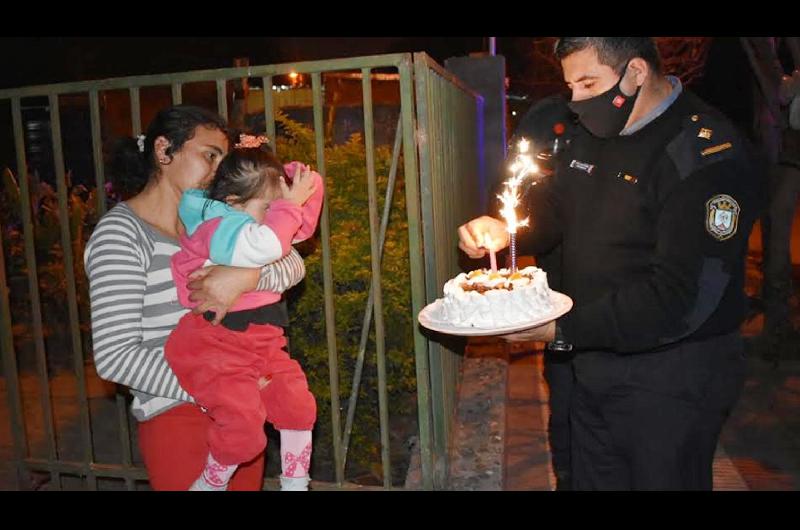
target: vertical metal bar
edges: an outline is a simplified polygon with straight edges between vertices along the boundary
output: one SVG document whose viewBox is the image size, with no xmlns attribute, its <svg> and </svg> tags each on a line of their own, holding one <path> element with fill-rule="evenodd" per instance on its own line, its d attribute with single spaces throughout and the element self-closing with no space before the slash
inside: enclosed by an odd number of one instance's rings
<svg viewBox="0 0 800 530">
<path fill-rule="evenodd" d="M 50 94 L 49 99 L 52 137 L 61 233 L 61 241 L 66 280 L 70 333 L 74 370 L 77 386 L 78 407 L 81 426 L 81 436 L 83 449 L 84 469 L 90 491 L 96 489 L 96 478 L 89 464 L 93 462 L 93 453 L 88 401 L 85 382 L 85 369 L 78 312 L 74 261 L 73 244 L 70 232 L 70 218 L 61 133 L 59 99 L 57 94 Z"/>
<path fill-rule="evenodd" d="M 98 218 L 104 214 L 106 210 L 106 200 L 103 157 L 102 148 L 102 135 L 100 119 L 99 100 L 98 90 L 91 90 L 89 93 L 92 145 L 96 190 L 97 212 Z"/>
<path fill-rule="evenodd" d="M 438 117 L 441 102 L 437 98 L 437 75 L 428 67 L 425 55 L 419 54 L 415 59 L 415 70 L 417 86 L 416 97 L 421 130 L 425 140 L 420 147 L 420 194 L 422 230 L 423 234 L 426 301 L 433 301 L 437 296 L 439 274 L 437 268 L 439 257 L 436 251 L 437 236 L 436 231 L 435 186 L 441 173 L 440 128 Z M 441 345 L 433 341 L 428 341 L 429 383 L 432 430 L 432 451 L 434 463 L 434 483 L 437 488 L 444 486 L 442 472 L 447 453 L 443 447 L 441 379 Z"/>
<path fill-rule="evenodd" d="M 182 104 L 182 83 L 173 83 L 171 86 L 171 90 L 172 104 L 174 105 L 178 105 Z"/>
<path fill-rule="evenodd" d="M 120 441 L 122 449 L 122 463 L 127 472 L 132 466 L 132 451 L 130 438 L 129 419 L 126 400 L 123 394 L 117 393 L 115 398 L 118 421 L 120 428 Z M 134 490 L 134 482 L 127 474 L 125 480 L 126 486 L 129 491 Z"/>
<path fill-rule="evenodd" d="M 130 435 L 127 417 L 127 408 L 125 399 L 121 394 L 117 394 L 116 399 L 116 406 L 120 423 L 120 441 L 122 448 L 122 453 L 123 463 L 126 467 L 130 467 L 132 461 Z M 141 134 L 141 119 L 139 91 L 138 87 L 131 87 L 130 90 L 131 99 L 132 127 L 133 136 L 137 136 Z M 126 485 L 130 491 L 133 483 L 131 479 L 126 478 Z M 173 88 L 173 98 L 174 96 L 174 86 Z"/>
<path fill-rule="evenodd" d="M 461 180 L 472 182 L 467 180 L 467 174 L 459 173 L 466 170 L 468 159 L 464 159 L 471 123 L 465 120 L 461 103 L 463 98 L 463 92 L 457 87 L 452 87 L 454 95 L 452 122 L 457 125 L 459 134 L 454 139 L 451 160 L 453 171 L 448 177 L 448 184 L 451 188 Z M 448 376 L 447 381 L 449 408 L 452 412 L 452 416 L 454 420 L 457 400 L 457 392 L 460 355 L 448 351 Z M 457 246 L 456 227 L 463 222 L 462 213 L 470 208 L 461 201 L 453 201 L 453 214 L 451 218 L 451 230 L 449 230 L 450 241 Z M 453 273 L 458 269 L 458 250 L 454 249 L 452 262 L 450 266 Z M 448 439 L 453 440 L 453 419 L 448 424 Z M 474 186 L 460 186 L 461 191 L 460 195 L 464 197 L 467 193 L 466 189 Z"/>
<path fill-rule="evenodd" d="M 448 145 L 445 149 L 447 156 L 447 167 L 442 180 L 443 188 L 457 189 L 459 187 L 464 188 L 473 186 L 457 186 L 458 180 L 467 178 L 458 172 L 461 168 L 457 156 L 457 149 L 463 142 L 464 133 L 467 129 L 464 124 L 458 121 L 458 96 L 460 89 L 448 81 L 443 80 L 448 90 L 447 122 L 446 131 L 453 131 L 445 134 Z M 466 206 L 452 200 L 443 199 L 448 205 L 444 234 L 445 249 L 452 244 L 453 248 L 448 251 L 446 278 L 452 277 L 457 272 L 458 253 L 456 240 L 458 212 Z M 445 410 L 450 420 L 445 422 L 446 436 L 446 443 L 449 448 L 452 437 L 452 430 L 455 413 L 455 365 L 456 353 L 449 349 L 443 349 L 446 363 L 443 384 L 445 388 Z M 447 476 L 449 476 L 449 460 L 448 465 Z"/>
<path fill-rule="evenodd" d="M 3 244 L 3 228 L 0 232 L 0 351 L 2 352 L 3 372 L 6 383 L 6 390 L 13 447 L 15 471 L 16 489 L 21 491 L 25 484 L 25 470 L 24 461 L 27 451 L 27 442 L 25 434 L 24 416 L 20 394 L 16 354 L 14 349 L 8 284 L 7 283 Z M 22 208 L 26 207 L 21 204 Z"/>
<path fill-rule="evenodd" d="M 217 79 L 216 82 L 217 101 L 218 113 L 227 121 L 228 119 L 227 89 L 226 81 L 225 79 Z"/>
<path fill-rule="evenodd" d="M 425 288 L 425 276 L 421 219 L 419 179 L 417 160 L 417 143 L 418 133 L 415 121 L 414 92 L 414 84 L 411 55 L 405 56 L 398 68 L 400 77 L 401 109 L 403 136 L 404 179 L 409 239 L 409 252 L 412 304 L 412 313 L 414 317 L 420 312 L 426 303 Z M 414 340 L 420 444 L 420 455 L 423 489 L 430 490 L 434 489 L 433 476 L 432 432 L 430 392 L 430 379 L 428 353 L 428 342 L 422 334 L 418 325 L 414 325 Z M 420 156 L 424 151 L 425 140 L 423 135 L 420 140 Z M 419 134 L 424 135 L 425 131 L 421 128 Z M 424 109 L 420 109 L 420 116 L 424 113 Z"/>
<path fill-rule="evenodd" d="M 363 68 L 362 73 L 362 80 L 366 163 L 368 186 L 371 260 L 371 285 L 374 296 L 375 340 L 377 357 L 378 389 L 384 488 L 392 488 L 391 471 L 386 373 L 385 334 L 383 314 L 381 280 L 381 263 L 378 239 L 379 233 L 377 198 L 377 185 L 375 171 L 374 148 L 374 125 L 372 101 L 371 72 L 369 68 Z"/>
<path fill-rule="evenodd" d="M 31 201 L 27 171 L 20 98 L 12 98 L 12 118 L 14 130 L 17 165 L 19 170 L 20 200 L 24 232 L 26 261 L 32 316 L 32 321 L 37 369 L 40 385 L 40 401 L 42 409 L 45 437 L 47 441 L 49 464 L 54 463 L 58 459 L 53 423 L 53 418 L 42 326 L 41 304 L 39 292 L 34 236 L 34 229 L 31 211 Z M 60 477 L 60 472 L 51 469 L 51 482 L 56 490 L 61 490 Z"/>
<path fill-rule="evenodd" d="M 420 169 L 419 174 L 420 184 L 421 226 L 423 233 L 426 301 L 433 301 L 437 295 L 436 255 L 434 251 L 434 218 L 435 214 L 433 204 L 435 175 L 438 170 L 438 160 L 436 150 L 439 133 L 435 117 L 436 103 L 434 99 L 435 89 L 435 78 L 431 73 L 424 60 L 417 60 L 415 64 L 415 78 L 417 86 L 416 94 L 417 114 L 420 126 L 420 136 L 425 139 L 420 146 Z"/>
<path fill-rule="evenodd" d="M 454 250 L 449 249 L 446 242 L 450 240 L 448 230 L 452 217 L 453 201 L 446 197 L 447 182 L 450 178 L 452 173 L 451 161 L 452 137 L 460 133 L 452 129 L 451 119 L 453 112 L 450 83 L 439 75 L 434 73 L 438 89 L 437 94 L 440 104 L 436 106 L 440 132 L 437 151 L 440 155 L 440 171 L 435 180 L 434 204 L 444 206 L 440 210 L 436 220 L 436 247 L 445 250 L 445 254 L 437 257 L 437 297 L 439 287 L 450 277 L 449 270 L 452 261 L 451 256 Z M 448 371 L 450 351 L 442 345 L 439 350 L 439 381 L 441 401 L 440 416 L 440 450 L 446 455 L 448 445 L 450 420 L 452 416 L 449 400 Z M 448 459 L 444 459 L 445 468 L 449 463 Z"/>
<path fill-rule="evenodd" d="M 374 294 L 372 286 L 370 286 L 367 303 L 362 324 L 362 330 L 352 384 L 346 419 L 342 445 L 343 449 L 343 466 L 346 467 L 350 437 L 352 429 L 365 358 L 366 348 L 372 318 Z M 389 173 L 380 230 L 379 249 L 381 260 L 383 255 L 386 232 L 392 204 L 401 147 L 402 135 L 402 116 L 399 114 L 396 130 L 392 161 Z"/>
<path fill-rule="evenodd" d="M 274 113 L 274 108 L 272 88 L 272 76 L 266 76 L 262 77 L 263 89 L 264 112 L 265 118 L 265 132 L 270 141 L 270 144 L 274 153 L 277 154 L 277 146 L 276 129 Z"/>
<path fill-rule="evenodd" d="M 443 186 L 454 185 L 457 178 L 466 178 L 458 173 L 459 167 L 456 157 L 457 146 L 462 143 L 464 128 L 458 126 L 458 88 L 450 83 L 445 81 L 448 89 L 447 131 L 454 131 L 445 135 L 449 146 L 444 149 L 447 154 L 448 167 L 443 176 Z M 448 244 L 454 244 L 453 248 L 448 253 L 447 268 L 446 275 L 448 279 L 456 273 L 458 255 L 457 244 L 454 238 L 457 231 L 457 212 L 465 207 L 449 199 L 448 208 L 444 233 L 445 248 L 449 248 Z M 454 361 L 456 354 L 451 350 L 445 348 L 446 366 L 444 383 L 446 390 L 446 409 L 452 418 L 455 411 Z M 446 421 L 445 425 L 447 434 L 448 446 L 451 439 L 452 421 Z"/>
<path fill-rule="evenodd" d="M 138 87 L 130 87 L 129 89 L 131 109 L 131 116 L 132 136 L 136 136 L 140 135 L 142 130 L 141 121 L 141 114 L 140 95 Z"/>
<path fill-rule="evenodd" d="M 445 212 L 440 209 L 441 202 L 441 179 L 444 172 L 443 133 L 442 115 L 444 102 L 442 96 L 442 84 L 440 76 L 428 66 L 423 65 L 428 79 L 428 113 L 431 125 L 429 130 L 428 141 L 432 162 L 428 184 L 429 194 L 422 193 L 427 202 L 423 204 L 423 216 L 425 240 L 425 248 L 428 300 L 432 301 L 437 298 L 439 287 L 442 283 L 441 264 L 447 259 L 440 253 L 445 249 L 440 248 L 442 218 Z M 447 457 L 444 398 L 444 390 L 442 382 L 442 372 L 443 346 L 436 341 L 429 345 L 430 373 L 434 434 L 434 453 L 436 457 L 435 478 L 437 485 L 444 485 L 444 471 L 447 461 Z"/>
<path fill-rule="evenodd" d="M 326 186 L 322 213 L 320 223 L 321 230 L 324 294 L 325 302 L 326 331 L 329 355 L 331 406 L 336 483 L 341 485 L 344 479 L 344 473 L 341 446 L 341 413 L 339 397 L 338 356 L 336 340 L 333 281 L 331 258 L 328 190 Z M 325 174 L 323 111 L 321 73 L 312 73 L 312 87 L 314 126 L 316 145 L 316 158 L 318 171 L 323 175 Z"/>
<path fill-rule="evenodd" d="M 460 135 L 454 149 L 453 158 L 455 167 L 454 174 L 450 176 L 452 186 L 460 179 L 467 179 L 470 174 L 469 169 L 471 162 L 470 150 L 475 148 L 470 140 L 473 134 L 474 126 L 469 115 L 465 110 L 465 103 L 472 98 L 454 86 L 456 93 L 456 98 L 454 120 L 459 126 Z M 462 199 L 456 203 L 456 215 L 451 233 L 453 243 L 457 246 L 456 227 L 469 219 L 464 218 L 465 211 L 472 211 L 472 204 L 465 201 L 467 196 L 475 196 L 476 192 L 471 189 L 468 193 L 467 188 L 474 188 L 474 186 L 460 186 Z M 450 354 L 451 364 L 448 381 L 451 406 L 454 410 L 457 402 L 458 377 L 460 372 L 462 355 Z M 451 266 L 454 273 L 458 268 L 458 250 L 454 251 L 454 261 Z"/>
<path fill-rule="evenodd" d="M 90 104 L 92 124 L 92 135 L 98 203 L 98 216 L 103 215 L 106 210 L 106 203 L 104 173 L 102 157 L 102 143 L 97 90 L 90 91 Z M 131 442 L 127 416 L 127 410 L 125 398 L 121 394 L 117 394 L 115 401 L 120 428 L 120 443 L 122 450 L 122 460 L 126 468 L 130 468 L 132 464 Z M 181 85 L 177 83 L 172 85 L 172 92 L 173 104 L 179 104 L 181 99 Z M 125 480 L 128 490 L 134 490 L 134 481 L 127 476 Z M 141 134 L 141 125 L 134 125 L 134 135 Z M 131 91 L 131 101 L 136 100 L 138 105 L 138 90 L 135 97 Z M 134 115 L 139 116 L 139 111 Z"/>
</svg>

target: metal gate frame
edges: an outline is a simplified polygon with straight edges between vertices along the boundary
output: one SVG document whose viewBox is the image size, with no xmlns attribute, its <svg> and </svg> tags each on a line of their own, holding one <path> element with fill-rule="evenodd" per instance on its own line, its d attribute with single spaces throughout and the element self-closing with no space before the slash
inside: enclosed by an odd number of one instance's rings
<svg viewBox="0 0 800 530">
<path fill-rule="evenodd" d="M 216 84 L 218 113 L 228 119 L 226 81 L 248 77 L 262 77 L 264 87 L 272 87 L 272 77 L 292 73 L 311 74 L 317 169 L 325 175 L 322 74 L 342 70 L 361 70 L 363 85 L 364 125 L 368 184 L 372 281 L 364 328 L 373 317 L 375 324 L 384 489 L 391 489 L 384 328 L 381 286 L 381 255 L 392 185 L 388 189 L 383 222 L 379 229 L 371 77 L 373 68 L 397 68 L 400 86 L 400 113 L 392 172 L 396 171 L 400 142 L 402 147 L 408 227 L 413 323 L 422 307 L 436 298 L 443 282 L 457 271 L 456 227 L 476 212 L 478 186 L 461 186 L 459 201 L 448 201 L 451 179 L 468 180 L 474 177 L 469 168 L 477 168 L 477 116 L 481 110 L 480 97 L 423 53 L 405 53 L 330 60 L 218 69 L 36 86 L 0 90 L 0 101 L 10 100 L 18 174 L 27 175 L 21 108 L 21 98 L 45 96 L 49 99 L 59 214 L 61 219 L 68 218 L 67 196 L 59 110 L 59 95 L 88 93 L 96 187 L 101 191 L 105 183 L 101 143 L 99 92 L 106 90 L 129 90 L 133 136 L 141 134 L 140 88 L 170 85 L 173 104 L 182 102 L 182 84 L 212 80 Z M 128 489 L 134 489 L 134 481 L 147 479 L 145 468 L 133 466 L 126 400 L 117 394 L 117 406 L 124 461 L 120 464 L 97 464 L 94 459 L 77 304 L 77 295 L 69 223 L 61 223 L 61 243 L 64 254 L 73 367 L 78 387 L 83 461 L 59 460 L 54 428 L 43 334 L 28 180 L 19 178 L 29 293 L 32 305 L 34 344 L 48 452 L 48 458 L 30 458 L 26 436 L 11 325 L 10 306 L 3 251 L 0 255 L 0 339 L 10 415 L 18 489 L 24 488 L 26 472 L 33 470 L 50 472 L 55 489 L 60 489 L 60 474 L 67 473 L 86 477 L 87 489 L 96 490 L 98 477 L 123 478 Z M 448 451 L 460 362 L 456 354 L 423 336 L 419 326 L 414 327 L 422 489 L 446 488 Z M 358 489 L 344 480 L 344 468 L 352 418 L 350 409 L 344 437 L 342 433 L 338 372 L 338 354 L 336 344 L 328 203 L 326 199 L 320 223 L 321 227 L 326 334 L 328 348 L 336 483 L 320 485 L 320 489 Z M 267 135 L 275 137 L 272 90 L 263 90 Z M 99 215 L 105 212 L 104 193 L 97 193 Z"/>
</svg>

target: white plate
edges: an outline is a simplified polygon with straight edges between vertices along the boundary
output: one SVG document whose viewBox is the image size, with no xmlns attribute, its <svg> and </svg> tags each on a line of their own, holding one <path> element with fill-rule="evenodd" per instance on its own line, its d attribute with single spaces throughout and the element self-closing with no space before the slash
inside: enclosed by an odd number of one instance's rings
<svg viewBox="0 0 800 530">
<path fill-rule="evenodd" d="M 443 299 L 438 299 L 421 310 L 418 316 L 419 323 L 429 329 L 443 333 L 462 336 L 487 336 L 498 335 L 520 331 L 548 323 L 567 313 L 573 307 L 573 301 L 568 295 L 555 291 L 551 291 L 551 300 L 555 303 L 552 311 L 533 320 L 514 325 L 492 328 L 481 328 L 469 326 L 456 326 L 447 322 L 440 320 L 439 316 Z"/>
</svg>

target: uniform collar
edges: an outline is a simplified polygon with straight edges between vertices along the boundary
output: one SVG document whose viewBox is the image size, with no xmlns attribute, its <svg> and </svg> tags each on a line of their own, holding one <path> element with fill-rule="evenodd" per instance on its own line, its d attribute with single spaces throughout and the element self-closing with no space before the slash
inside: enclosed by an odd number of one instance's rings
<svg viewBox="0 0 800 530">
<path fill-rule="evenodd" d="M 621 136 L 628 136 L 637 132 L 653 121 L 666 111 L 682 93 L 682 84 L 679 78 L 672 76 L 665 76 L 672 86 L 672 90 L 668 96 L 646 115 L 624 129 L 618 134 Z"/>
</svg>

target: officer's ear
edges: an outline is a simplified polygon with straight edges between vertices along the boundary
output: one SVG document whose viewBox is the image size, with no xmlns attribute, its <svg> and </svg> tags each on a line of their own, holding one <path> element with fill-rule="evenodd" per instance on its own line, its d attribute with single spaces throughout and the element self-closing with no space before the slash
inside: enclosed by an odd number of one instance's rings
<svg viewBox="0 0 800 530">
<path fill-rule="evenodd" d="M 627 78 L 634 83 L 636 87 L 642 87 L 652 70 L 649 64 L 643 59 L 639 57 L 635 57 L 629 61 L 626 73 Z"/>
</svg>

